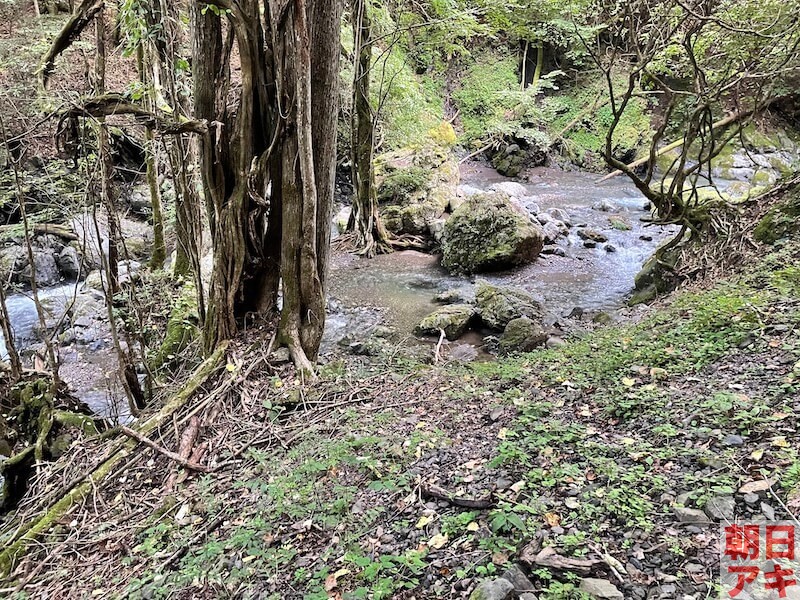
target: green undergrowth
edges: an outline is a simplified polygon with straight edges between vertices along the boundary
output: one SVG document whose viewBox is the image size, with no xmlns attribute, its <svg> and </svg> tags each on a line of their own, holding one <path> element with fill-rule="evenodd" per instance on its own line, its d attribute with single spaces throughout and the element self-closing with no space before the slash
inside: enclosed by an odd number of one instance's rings
<svg viewBox="0 0 800 600">
<path fill-rule="evenodd" d="M 464 143 L 478 145 L 493 137 L 508 136 L 545 148 L 551 145 L 569 161 L 590 169 L 603 168 L 601 153 L 605 148 L 606 134 L 613 120 L 611 106 L 603 101 L 609 96 L 605 81 L 590 74 L 583 76 L 580 82 L 565 81 L 561 73 L 545 74 L 537 89 L 520 90 L 515 57 L 488 51 L 468 67 L 459 79 L 459 86 L 453 93 L 453 99 L 459 111 Z M 642 133 L 650 131 L 649 104 L 645 98 L 635 97 L 630 102 L 615 132 L 613 151 L 616 157 L 632 161 L 648 141 Z M 623 89 L 623 80 L 616 80 L 615 89 Z"/>
<path fill-rule="evenodd" d="M 469 578 L 498 577 L 533 538 L 564 555 L 595 558 L 603 552 L 624 563 L 639 549 L 663 544 L 661 570 L 682 579 L 686 561 L 703 554 L 702 543 L 676 525 L 675 508 L 703 509 L 711 497 L 735 496 L 742 483 L 765 476 L 787 505 L 800 484 L 800 472 L 794 402 L 800 391 L 800 342 L 795 333 L 800 325 L 800 244 L 791 237 L 768 248 L 758 262 L 712 287 L 675 292 L 669 305 L 655 310 L 638 323 L 601 328 L 562 347 L 468 366 L 426 367 L 409 363 L 378 380 L 339 362 L 322 369 L 320 386 L 367 378 L 358 388 L 371 402 L 368 409 L 346 398 L 342 410 L 290 424 L 303 405 L 287 408 L 278 401 L 292 383 L 272 374 L 252 388 L 261 402 L 264 433 L 231 469 L 200 477 L 167 497 L 137 533 L 113 586 L 124 586 L 129 598 L 164 598 L 193 591 L 220 597 L 380 599 L 398 597 L 451 598 L 454 583 Z M 536 567 L 529 575 L 544 600 L 579 600 L 578 578 L 557 570 Z M 477 499 L 507 478 L 493 493 L 494 505 L 486 509 L 431 504 L 421 493 L 421 486 L 443 477 L 445 486 Z M 488 416 L 493 407 L 510 415 L 495 424 Z M 449 463 L 430 461 L 456 453 Z M 741 437 L 742 444 L 724 442 L 731 436 Z"/>
<path fill-rule="evenodd" d="M 796 429 L 793 422 L 800 385 L 800 341 L 794 333 L 800 325 L 800 268 L 800 246 L 795 238 L 783 244 L 745 272 L 705 290 L 677 293 L 672 303 L 637 324 L 601 329 L 560 349 L 542 351 L 496 363 L 481 363 L 471 369 L 486 391 L 499 392 L 519 410 L 519 419 L 499 446 L 494 462 L 515 471 L 525 490 L 517 500 L 528 507 L 537 499 L 546 498 L 541 513 L 532 517 L 512 506 L 529 533 L 557 525 L 548 542 L 564 554 L 582 556 L 599 544 L 624 554 L 637 541 L 650 537 L 666 543 L 676 565 L 695 549 L 688 537 L 664 533 L 664 525 L 674 523 L 673 506 L 703 508 L 710 497 L 731 496 L 755 473 L 771 478 L 784 493 L 797 495 L 800 478 Z M 726 443 L 727 436 L 742 436 L 744 445 Z"/>
</svg>

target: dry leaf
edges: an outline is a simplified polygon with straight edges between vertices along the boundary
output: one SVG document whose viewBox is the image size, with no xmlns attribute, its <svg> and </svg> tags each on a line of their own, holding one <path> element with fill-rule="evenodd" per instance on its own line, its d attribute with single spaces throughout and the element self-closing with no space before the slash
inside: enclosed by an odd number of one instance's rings
<svg viewBox="0 0 800 600">
<path fill-rule="evenodd" d="M 544 519 L 547 524 L 551 527 L 556 527 L 560 525 L 560 516 L 556 513 L 550 512 L 544 513 Z"/>
<path fill-rule="evenodd" d="M 428 546 L 437 549 L 444 547 L 447 543 L 449 539 L 447 535 L 437 534 L 431 538 L 428 542 Z"/>
<path fill-rule="evenodd" d="M 772 480 L 766 479 L 749 482 L 741 486 L 738 491 L 742 494 L 754 493 L 769 490 L 773 483 Z"/>
<path fill-rule="evenodd" d="M 430 516 L 422 516 L 418 521 L 416 525 L 416 529 L 421 529 L 430 523 L 431 523 L 432 519 Z"/>
</svg>

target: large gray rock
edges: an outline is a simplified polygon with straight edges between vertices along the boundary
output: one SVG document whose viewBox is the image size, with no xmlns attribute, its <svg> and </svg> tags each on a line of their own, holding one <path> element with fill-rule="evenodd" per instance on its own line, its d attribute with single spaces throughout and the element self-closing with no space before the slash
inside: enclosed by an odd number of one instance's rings
<svg viewBox="0 0 800 600">
<path fill-rule="evenodd" d="M 426 237 L 431 235 L 430 225 L 440 219 L 453 203 L 457 204 L 457 189 L 459 178 L 458 164 L 448 149 L 435 147 L 420 148 L 406 148 L 380 156 L 376 162 L 376 180 L 378 199 L 381 205 L 380 209 L 384 224 L 389 231 L 399 235 L 406 234 Z"/>
<path fill-rule="evenodd" d="M 34 267 L 32 270 L 28 261 L 19 274 L 18 279 L 23 282 L 31 284 L 34 272 L 37 286 L 45 287 L 54 285 L 60 281 L 60 275 L 55 257 L 51 251 L 42 250 L 34 251 Z"/>
<path fill-rule="evenodd" d="M 539 223 L 533 223 L 525 211 L 503 193 L 473 195 L 456 210 L 446 224 L 443 245 L 443 266 L 452 272 L 461 273 L 472 273 L 492 271 L 525 264 L 533 261 L 541 251 L 544 243 L 544 233 Z"/>
<path fill-rule="evenodd" d="M 548 338 L 548 334 L 543 329 L 540 323 L 538 323 L 526 317 L 521 317 L 510 320 L 500 338 L 500 349 L 504 352 L 508 353 L 513 352 L 529 352 L 534 349 L 545 344 Z"/>
<path fill-rule="evenodd" d="M 27 262 L 27 258 L 25 250 L 22 247 L 14 245 L 0 249 L 0 282 L 4 283 L 16 278 Z"/>
<path fill-rule="evenodd" d="M 478 281 L 476 288 L 476 300 L 480 317 L 487 327 L 499 331 L 503 331 L 511 320 L 526 317 L 535 322 L 541 322 L 543 315 L 543 309 L 540 303 L 528 293 L 522 290 L 510 287 L 503 287 L 495 286 L 483 281 Z"/>
<path fill-rule="evenodd" d="M 501 578 L 494 580 L 486 580 L 479 584 L 470 596 L 470 600 L 508 600 L 514 596 L 514 585 L 506 579 Z"/>
<path fill-rule="evenodd" d="M 81 262 L 80 257 L 76 249 L 70 246 L 66 246 L 60 253 L 56 261 L 61 274 L 68 279 L 77 279 L 80 277 L 81 267 Z"/>
<path fill-rule="evenodd" d="M 416 328 L 415 332 L 419 335 L 440 335 L 440 330 L 444 330 L 447 339 L 454 340 L 460 337 L 469 327 L 475 313 L 474 307 L 466 304 L 455 304 L 448 305 L 432 313 L 423 319 Z"/>
<path fill-rule="evenodd" d="M 593 578 L 583 578 L 579 587 L 580 591 L 596 599 L 624 599 L 623 594 L 608 580 Z"/>
</svg>

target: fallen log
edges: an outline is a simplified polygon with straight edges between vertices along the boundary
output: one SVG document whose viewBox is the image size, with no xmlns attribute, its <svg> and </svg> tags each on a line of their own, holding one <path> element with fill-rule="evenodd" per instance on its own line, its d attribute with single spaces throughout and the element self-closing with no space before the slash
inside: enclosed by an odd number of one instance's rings
<svg viewBox="0 0 800 600">
<path fill-rule="evenodd" d="M 66 225 L 58 224 L 52 224 L 38 223 L 33 225 L 33 230 L 36 235 L 53 235 L 68 241 L 75 241 L 79 239 L 77 235 L 72 228 Z M 0 233 L 11 231 L 15 228 L 19 228 L 21 225 L 0 225 Z"/>
<path fill-rule="evenodd" d="M 139 440 L 126 437 L 111 448 L 108 458 L 72 483 L 58 499 L 41 507 L 39 516 L 22 523 L 9 522 L 0 534 L 0 541 L 4 547 L 0 555 L 0 576 L 9 576 L 28 545 L 60 519 L 75 505 L 100 486 L 102 482 L 133 450 L 138 445 Z M 220 345 L 215 352 L 198 367 L 181 390 L 171 397 L 158 412 L 140 423 L 137 431 L 142 437 L 153 431 L 165 422 L 188 401 L 202 384 L 215 373 L 223 360 L 228 345 L 226 341 Z"/>
</svg>

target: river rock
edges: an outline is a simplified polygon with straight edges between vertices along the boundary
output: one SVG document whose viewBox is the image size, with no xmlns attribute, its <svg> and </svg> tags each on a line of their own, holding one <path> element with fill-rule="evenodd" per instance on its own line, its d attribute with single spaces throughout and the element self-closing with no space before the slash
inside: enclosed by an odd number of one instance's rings
<svg viewBox="0 0 800 600">
<path fill-rule="evenodd" d="M 26 253 L 22 247 L 14 245 L 0 249 L 0 281 L 6 282 L 16 278 L 27 262 Z"/>
<path fill-rule="evenodd" d="M 489 188 L 490 191 L 503 193 L 513 198 L 522 199 L 528 195 L 527 190 L 524 186 L 519 183 L 508 181 L 492 184 Z"/>
<path fill-rule="evenodd" d="M 528 212 L 531 216 L 535 218 L 541 213 L 541 209 L 539 205 L 534 198 L 530 197 L 525 197 L 518 199 L 515 198 L 511 200 L 518 204 Z"/>
<path fill-rule="evenodd" d="M 423 319 L 415 329 L 415 333 L 419 335 L 440 335 L 440 330 L 444 330 L 447 339 L 454 340 L 460 337 L 469 327 L 475 313 L 474 307 L 466 304 L 451 304 L 435 311 Z"/>
<path fill-rule="evenodd" d="M 466 198 L 470 197 L 477 194 L 483 193 L 481 189 L 465 184 L 463 184 L 457 187 L 459 197 L 460 196 Z"/>
<path fill-rule="evenodd" d="M 377 193 L 384 224 L 389 231 L 397 235 L 407 234 L 427 237 L 431 235 L 430 224 L 442 217 L 455 198 L 459 177 L 458 165 L 449 149 L 435 147 L 405 148 L 380 156 L 376 161 L 376 179 Z"/>
<path fill-rule="evenodd" d="M 607 580 L 594 578 L 583 578 L 579 587 L 580 591 L 596 599 L 620 599 L 624 598 L 623 594 L 618 590 L 614 584 Z"/>
<path fill-rule="evenodd" d="M 131 209 L 131 212 L 141 217 L 146 218 L 150 217 L 152 213 L 152 204 L 149 195 L 137 190 L 132 193 L 129 200 L 129 204 Z"/>
<path fill-rule="evenodd" d="M 81 270 L 81 262 L 80 257 L 76 249 L 71 246 L 66 246 L 59 254 L 56 262 L 61 273 L 65 278 L 74 280 L 79 278 Z"/>
<path fill-rule="evenodd" d="M 620 209 L 616 205 L 608 200 L 604 199 L 592 205 L 592 209 L 603 212 L 616 212 Z"/>
<path fill-rule="evenodd" d="M 484 281 L 478 281 L 476 288 L 476 300 L 478 307 L 478 313 L 487 327 L 499 331 L 503 331 L 511 320 L 522 317 L 526 317 L 535 322 L 540 322 L 543 316 L 543 309 L 541 305 L 533 296 L 522 290 L 511 287 L 501 287 L 492 285 Z"/>
<path fill-rule="evenodd" d="M 551 220 L 544 225 L 543 230 L 545 237 L 545 241 L 548 243 L 555 243 L 558 239 L 567 235 L 568 233 L 568 228 L 564 223 L 551 217 Z"/>
<path fill-rule="evenodd" d="M 578 237 L 584 240 L 588 241 L 592 241 L 598 243 L 603 243 L 608 241 L 607 236 L 593 229 L 586 228 L 578 230 Z"/>
<path fill-rule="evenodd" d="M 36 285 L 43 287 L 52 286 L 60 281 L 60 275 L 55 257 L 51 251 L 45 250 L 34 251 L 34 266 L 36 281 Z M 19 274 L 18 279 L 23 282 L 30 283 L 32 279 L 32 269 L 26 260 L 26 264 Z"/>
<path fill-rule="evenodd" d="M 445 226 L 442 263 L 449 271 L 459 273 L 472 273 L 499 270 L 532 262 L 541 251 L 544 241 L 544 233 L 540 225 L 531 222 L 530 218 L 503 193 L 476 195 L 470 198 L 454 213 Z"/>
<path fill-rule="evenodd" d="M 548 336 L 540 324 L 526 317 L 520 317 L 509 321 L 500 339 L 500 349 L 504 352 L 528 352 L 546 343 Z"/>
<path fill-rule="evenodd" d="M 514 595 L 514 585 L 506 579 L 501 578 L 494 580 L 485 580 L 479 584 L 469 597 L 469 600 L 510 600 Z"/>
<path fill-rule="evenodd" d="M 566 211 L 562 209 L 554 207 L 547 210 L 547 214 L 548 214 L 557 220 L 563 223 L 568 227 L 571 227 L 572 223 L 572 219 Z"/>
</svg>

